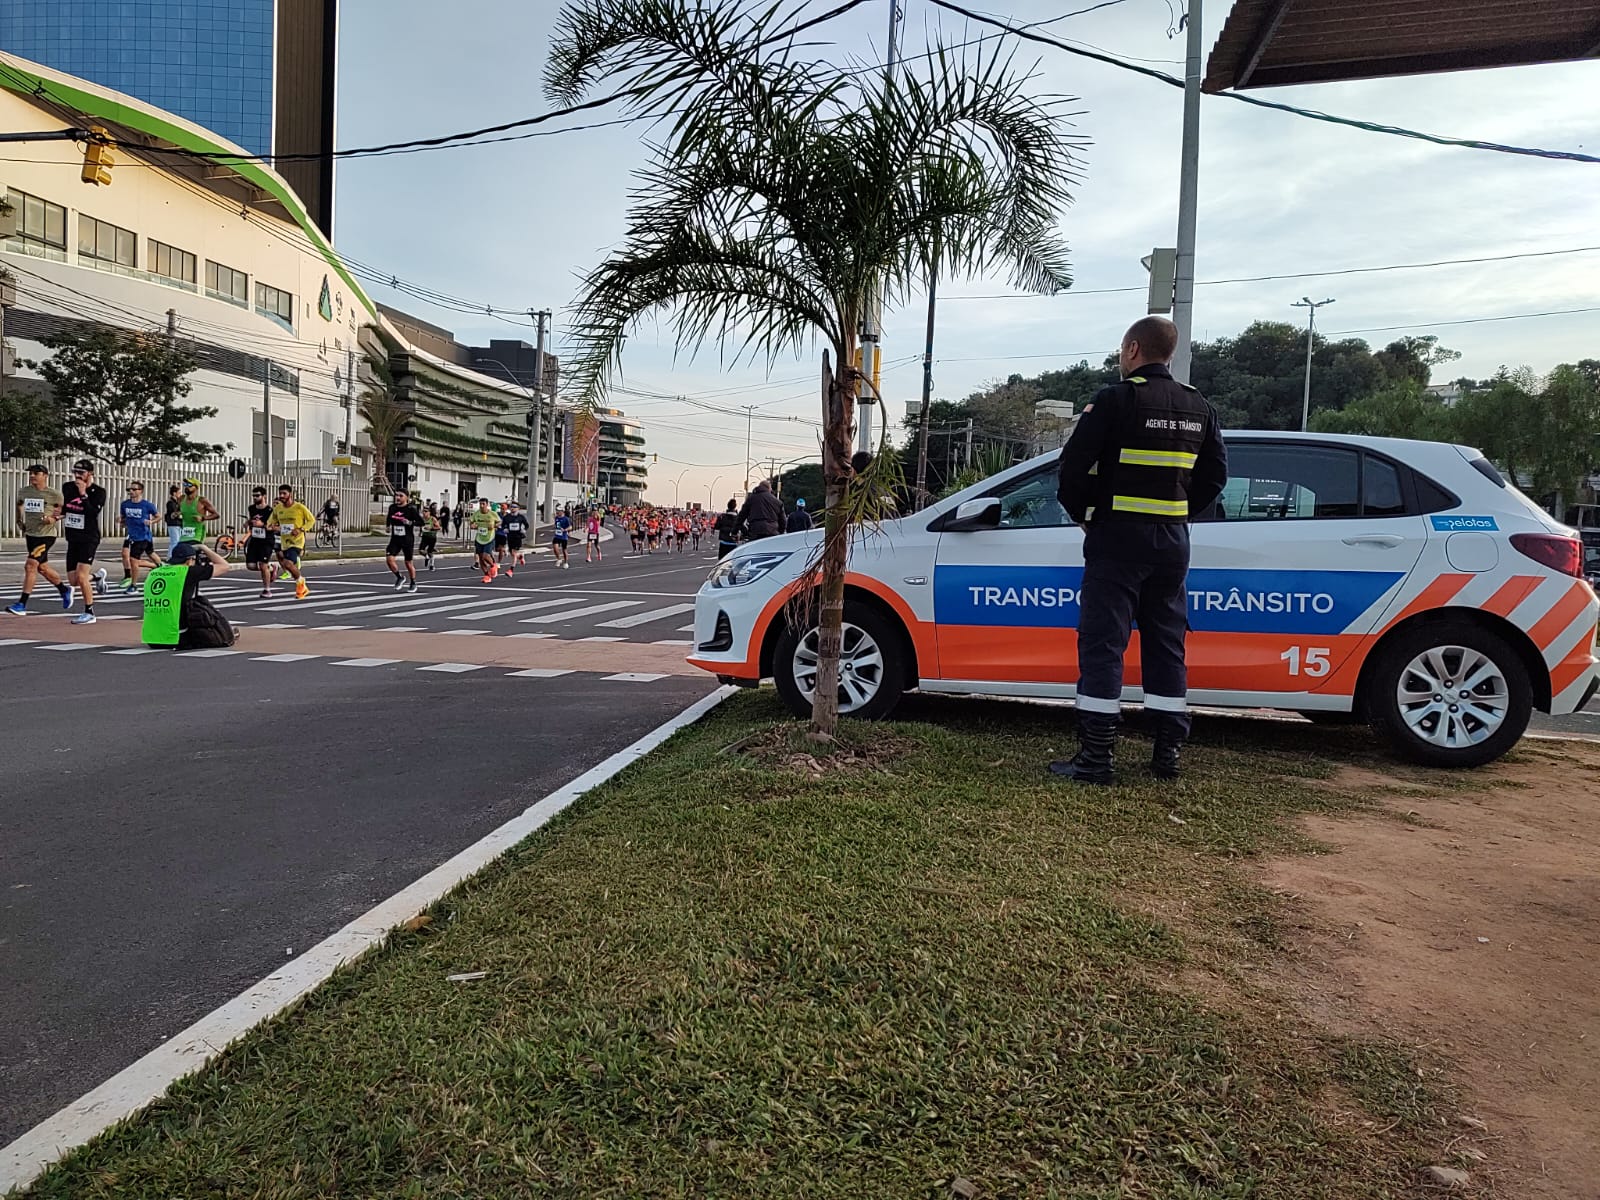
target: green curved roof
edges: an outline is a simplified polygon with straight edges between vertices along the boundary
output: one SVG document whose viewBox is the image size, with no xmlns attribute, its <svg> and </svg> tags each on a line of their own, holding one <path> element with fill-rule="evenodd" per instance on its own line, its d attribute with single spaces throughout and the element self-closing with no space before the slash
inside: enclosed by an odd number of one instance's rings
<svg viewBox="0 0 1600 1200">
<path fill-rule="evenodd" d="M 22 96 L 49 98 L 87 117 L 108 120 L 185 150 L 228 158 L 249 153 L 169 113 L 128 97 L 55 72 L 41 73 L 34 65 L 11 55 L 0 54 L 7 68 L 0 76 L 0 88 Z M 275 199 L 298 225 L 303 233 L 373 318 L 377 317 L 376 307 L 308 216 L 293 190 L 277 173 L 253 160 L 240 159 L 218 163 Z M 26 80 L 28 87 L 21 86 L 17 80 Z"/>
</svg>

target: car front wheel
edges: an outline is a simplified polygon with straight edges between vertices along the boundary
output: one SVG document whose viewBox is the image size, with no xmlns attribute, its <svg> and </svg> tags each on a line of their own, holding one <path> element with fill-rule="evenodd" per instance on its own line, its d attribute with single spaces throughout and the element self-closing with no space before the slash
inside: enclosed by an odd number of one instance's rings
<svg viewBox="0 0 1600 1200">
<path fill-rule="evenodd" d="M 1443 767 L 1476 767 L 1497 759 L 1509 750 L 1524 734 L 1532 714 L 1532 687 L 1522 659 L 1504 639 L 1469 622 L 1451 621 L 1426 624 L 1403 633 L 1384 646 L 1364 700 L 1372 723 L 1402 755 L 1422 764 Z"/>
<path fill-rule="evenodd" d="M 840 715 L 871 720 L 883 718 L 895 707 L 902 693 L 905 667 L 901 637 L 893 626 L 872 610 L 850 606 L 843 613 L 838 690 Z M 773 674 L 778 693 L 792 712 L 802 717 L 810 716 L 819 670 L 818 642 L 819 630 L 813 625 L 801 635 L 791 626 L 781 634 L 774 649 Z"/>
</svg>

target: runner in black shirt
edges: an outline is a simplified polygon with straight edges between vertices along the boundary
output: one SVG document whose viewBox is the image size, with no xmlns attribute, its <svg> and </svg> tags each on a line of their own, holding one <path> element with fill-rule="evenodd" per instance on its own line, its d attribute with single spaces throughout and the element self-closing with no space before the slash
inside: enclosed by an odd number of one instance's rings
<svg viewBox="0 0 1600 1200">
<path fill-rule="evenodd" d="M 397 489 L 393 503 L 389 506 L 386 517 L 389 540 L 386 551 L 386 564 L 395 576 L 395 590 L 417 591 L 414 557 L 416 546 L 416 535 L 422 519 L 419 507 L 411 501 L 406 489 Z M 405 572 L 403 576 L 396 562 L 396 555 L 403 555 Z"/>
<path fill-rule="evenodd" d="M 73 624 L 93 624 L 96 620 L 93 609 L 95 586 L 93 565 L 101 536 L 100 519 L 107 497 L 105 490 L 94 482 L 93 464 L 86 458 L 75 463 L 72 470 L 73 479 L 63 485 L 62 524 L 67 542 L 66 563 L 69 582 L 81 592 L 85 607 L 84 613 L 73 619 Z"/>
<path fill-rule="evenodd" d="M 258 484 L 252 491 L 252 502 L 246 514 L 247 524 L 245 535 L 245 560 L 247 568 L 258 571 L 262 582 L 261 598 L 272 597 L 272 584 L 277 574 L 277 565 L 274 558 L 276 549 L 276 531 L 271 520 L 273 507 L 265 487 Z"/>
</svg>

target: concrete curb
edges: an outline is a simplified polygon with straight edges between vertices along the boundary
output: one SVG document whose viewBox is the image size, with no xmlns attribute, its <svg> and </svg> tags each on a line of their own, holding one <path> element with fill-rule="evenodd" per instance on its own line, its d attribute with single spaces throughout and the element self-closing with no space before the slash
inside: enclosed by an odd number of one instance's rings
<svg viewBox="0 0 1600 1200">
<path fill-rule="evenodd" d="M 0 1150 L 0 1195 L 27 1185 L 60 1158 L 161 1097 L 172 1084 L 197 1071 L 255 1026 L 277 1015 L 326 981 L 334 971 L 383 943 L 392 930 L 482 870 L 589 791 L 654 750 L 678 730 L 695 722 L 739 689 L 724 686 L 538 802 L 227 1003 L 206 1016 Z"/>
</svg>

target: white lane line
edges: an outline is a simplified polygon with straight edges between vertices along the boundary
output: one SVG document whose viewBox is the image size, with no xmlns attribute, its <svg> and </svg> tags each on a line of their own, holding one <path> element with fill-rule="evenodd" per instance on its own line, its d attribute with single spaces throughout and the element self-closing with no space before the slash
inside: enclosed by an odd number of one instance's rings
<svg viewBox="0 0 1600 1200">
<path fill-rule="evenodd" d="M 393 664 L 403 660 L 383 658 L 354 658 L 335 662 L 330 665 L 353 667 L 373 667 Z"/>
<path fill-rule="evenodd" d="M 572 669 L 542 668 L 529 668 L 507 673 L 507 677 L 546 678 L 555 678 L 575 673 Z"/>
<path fill-rule="evenodd" d="M 678 730 L 692 724 L 738 690 L 726 686 L 705 697 L 559 789 L 551 793 L 446 862 L 372 909 L 37 1125 L 0 1150 L 0 1194 L 25 1186 L 61 1157 L 150 1104 L 176 1082 L 197 1071 L 252 1028 L 276 1016 L 327 980 L 337 970 L 383 942 L 392 930 L 495 861 L 585 794 L 654 750 Z"/>
<path fill-rule="evenodd" d="M 335 604 L 348 604 L 354 598 L 348 595 L 330 597 L 310 598 L 304 600 L 284 599 L 276 596 L 270 599 L 259 599 L 260 611 L 267 612 L 287 611 L 297 609 L 308 609 Z"/>
<path fill-rule="evenodd" d="M 571 596 L 533 602 L 450 617 L 451 620 L 470 620 L 503 616 L 522 612 L 583 602 L 587 597 Z"/>
<path fill-rule="evenodd" d="M 259 625 L 257 628 L 264 630 L 298 629 L 305 627 L 297 624 L 277 623 Z"/>
<path fill-rule="evenodd" d="M 693 611 L 695 606 L 692 602 L 627 615 L 599 623 L 598 628 L 630 629 L 645 624 Z"/>
<path fill-rule="evenodd" d="M 620 609 L 638 607 L 642 601 L 614 601 L 572 610 L 565 610 L 534 617 L 521 619 L 521 623 L 553 623 Z"/>
<path fill-rule="evenodd" d="M 98 621 L 124 621 L 138 619 L 132 614 L 108 614 L 98 616 Z"/>
<path fill-rule="evenodd" d="M 580 642 L 589 643 L 607 643 L 624 642 L 626 638 L 619 636 L 588 636 L 576 640 Z"/>
<path fill-rule="evenodd" d="M 350 625 L 339 625 L 325 626 L 310 626 L 311 629 L 325 631 L 347 631 L 361 628 L 360 626 Z"/>
<path fill-rule="evenodd" d="M 40 645 L 36 647 L 43 650 L 70 651 L 94 648 L 104 648 L 98 645 L 83 643 L 64 643 L 62 644 L 52 644 Z"/>
<path fill-rule="evenodd" d="M 117 655 L 130 656 L 151 654 L 164 652 L 160 649 L 145 647 L 136 647 L 116 650 L 108 650 L 106 654 Z"/>
<path fill-rule="evenodd" d="M 659 646 L 680 647 L 692 647 L 694 643 L 690 640 L 658 640 L 651 643 Z"/>
<path fill-rule="evenodd" d="M 350 604 L 344 607 L 325 610 L 324 615 L 341 615 L 354 614 L 365 615 L 376 612 L 411 608 L 415 606 L 465 600 L 469 599 L 470 593 L 460 593 L 453 595 L 417 595 L 398 600 L 392 599 L 380 603 L 364 602 Z"/>
<path fill-rule="evenodd" d="M 427 627 L 417 627 L 398 626 L 394 627 L 382 627 L 375 631 L 379 632 L 404 633 L 424 631 Z"/>
<path fill-rule="evenodd" d="M 38 639 L 10 638 L 0 639 L 0 646 L 10 646 L 34 644 Z"/>
<path fill-rule="evenodd" d="M 227 657 L 237 655 L 244 652 L 222 648 L 208 648 L 186 651 L 180 651 L 176 656 L 189 657 L 214 658 Z"/>
<path fill-rule="evenodd" d="M 450 673 L 464 673 L 483 669 L 483 664 L 447 663 L 439 663 L 418 667 L 419 671 Z"/>
<path fill-rule="evenodd" d="M 663 673 L 642 673 L 624 672 L 601 677 L 603 681 L 636 682 L 651 682 L 670 677 Z"/>
<path fill-rule="evenodd" d="M 321 657 L 321 655 L 292 653 L 284 653 L 255 657 L 251 661 L 263 662 L 288 663 L 312 660 Z"/>
<path fill-rule="evenodd" d="M 552 633 L 521 632 L 508 635 L 512 638 L 537 640 L 554 639 L 556 635 Z"/>
<path fill-rule="evenodd" d="M 455 596 L 443 596 L 435 594 L 421 597 L 408 603 L 431 603 L 432 607 L 423 607 L 392 614 L 412 617 L 443 612 L 458 612 L 468 609 L 481 608 L 506 602 L 507 597 L 502 596 L 491 599 L 467 600 L 468 593 Z M 368 612 L 374 610 L 368 609 L 361 611 Z"/>
<path fill-rule="evenodd" d="M 463 630 L 448 630 L 440 631 L 441 635 L 472 636 L 485 635 L 489 633 L 489 630 L 474 629 L 465 629 Z"/>
</svg>

